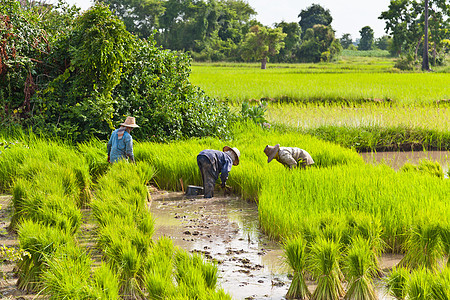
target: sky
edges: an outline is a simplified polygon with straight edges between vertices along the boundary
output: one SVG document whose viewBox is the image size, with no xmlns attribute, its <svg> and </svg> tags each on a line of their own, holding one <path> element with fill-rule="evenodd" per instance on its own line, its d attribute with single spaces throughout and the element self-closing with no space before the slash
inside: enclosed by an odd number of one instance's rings
<svg viewBox="0 0 450 300">
<path fill-rule="evenodd" d="M 384 21 L 378 19 L 382 11 L 387 10 L 391 0 L 315 0 L 311 1 L 303 0 L 246 0 L 257 12 L 256 19 L 263 24 L 269 26 L 282 21 L 289 22 L 299 22 L 298 14 L 301 10 L 305 9 L 314 3 L 319 4 L 330 11 L 333 21 L 331 25 L 336 32 L 336 37 L 339 38 L 345 33 L 351 34 L 353 40 L 360 37 L 359 31 L 365 26 L 370 26 L 374 31 L 374 36 L 377 38 L 385 34 L 384 29 L 385 25 Z M 84 10 L 90 7 L 93 3 L 89 0 L 65 0 L 70 4 L 74 4 Z M 57 1 L 47 1 L 51 3 Z"/>
</svg>

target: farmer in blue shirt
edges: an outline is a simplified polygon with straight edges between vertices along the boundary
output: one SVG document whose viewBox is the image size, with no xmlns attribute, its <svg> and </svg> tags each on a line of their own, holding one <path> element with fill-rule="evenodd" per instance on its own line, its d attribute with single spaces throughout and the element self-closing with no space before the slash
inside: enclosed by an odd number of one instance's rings
<svg viewBox="0 0 450 300">
<path fill-rule="evenodd" d="M 107 145 L 108 155 L 108 162 L 114 163 L 121 159 L 129 159 L 134 163 L 133 143 L 131 134 L 130 134 L 133 128 L 137 128 L 139 127 L 135 122 L 135 117 L 127 117 L 124 123 L 122 123 L 120 128 L 115 130 L 111 135 L 110 139 Z"/>
<path fill-rule="evenodd" d="M 209 198 L 213 197 L 213 194 L 216 180 L 218 179 L 220 172 L 221 182 L 221 187 L 225 189 L 226 182 L 228 178 L 229 173 L 231 170 L 232 165 L 238 165 L 239 161 L 240 151 L 236 148 L 232 148 L 225 146 L 222 151 L 214 150 L 204 150 L 199 153 L 197 157 L 197 161 L 202 177 L 203 184 L 204 190 L 204 198 Z"/>
</svg>

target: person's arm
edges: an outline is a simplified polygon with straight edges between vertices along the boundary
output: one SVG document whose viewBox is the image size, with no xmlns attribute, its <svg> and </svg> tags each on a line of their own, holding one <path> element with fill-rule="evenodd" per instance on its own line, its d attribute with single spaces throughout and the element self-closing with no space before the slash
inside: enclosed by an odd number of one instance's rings
<svg viewBox="0 0 450 300">
<path fill-rule="evenodd" d="M 231 157 L 228 161 L 228 159 L 225 159 L 225 162 L 221 170 L 221 187 L 224 188 L 225 188 L 227 179 L 228 179 L 229 172 L 231 171 L 232 163 Z M 227 155 L 226 153 L 225 155 Z"/>
<path fill-rule="evenodd" d="M 135 161 L 133 149 L 133 143 L 131 135 L 127 135 L 127 138 L 125 142 L 125 147 L 126 145 L 125 152 L 127 157 L 134 163 Z"/>
<path fill-rule="evenodd" d="M 279 161 L 283 164 L 289 166 L 290 169 L 297 167 L 297 163 L 289 151 L 279 151 Z"/>
<path fill-rule="evenodd" d="M 107 150 L 108 158 L 108 162 L 110 162 L 110 156 L 112 144 L 112 134 L 107 144 Z"/>
</svg>

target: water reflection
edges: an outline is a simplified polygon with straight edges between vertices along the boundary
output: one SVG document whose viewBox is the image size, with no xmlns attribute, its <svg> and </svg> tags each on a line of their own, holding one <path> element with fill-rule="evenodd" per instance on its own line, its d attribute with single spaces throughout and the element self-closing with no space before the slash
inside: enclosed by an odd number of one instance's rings
<svg viewBox="0 0 450 300">
<path fill-rule="evenodd" d="M 367 163 L 376 163 L 374 164 L 384 163 L 390 166 L 396 170 L 400 169 L 405 163 L 417 164 L 423 159 L 427 159 L 431 161 L 435 161 L 439 163 L 443 169 L 445 174 L 448 172 L 450 163 L 450 151 L 412 151 L 410 152 L 376 152 L 362 153 L 360 154 Z"/>
</svg>

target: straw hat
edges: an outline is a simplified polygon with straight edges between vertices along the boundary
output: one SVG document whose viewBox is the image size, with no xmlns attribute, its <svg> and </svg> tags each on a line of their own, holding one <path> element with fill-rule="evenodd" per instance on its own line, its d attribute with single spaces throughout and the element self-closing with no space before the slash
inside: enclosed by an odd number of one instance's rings
<svg viewBox="0 0 450 300">
<path fill-rule="evenodd" d="M 237 166 L 239 163 L 240 151 L 236 148 L 230 148 L 229 146 L 225 146 L 223 149 L 223 152 L 229 151 L 233 151 L 234 152 L 236 156 L 236 160 L 233 163 L 233 165 Z"/>
<path fill-rule="evenodd" d="M 134 128 L 138 128 L 139 126 L 136 124 L 135 119 L 134 117 L 128 116 L 125 121 L 126 122 L 119 124 L 122 126 Z"/>
<path fill-rule="evenodd" d="M 267 145 L 264 150 L 264 152 L 268 157 L 268 163 L 270 163 L 276 155 L 280 147 L 280 144 L 276 144 L 275 146 L 271 146 Z"/>
</svg>

